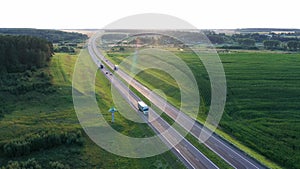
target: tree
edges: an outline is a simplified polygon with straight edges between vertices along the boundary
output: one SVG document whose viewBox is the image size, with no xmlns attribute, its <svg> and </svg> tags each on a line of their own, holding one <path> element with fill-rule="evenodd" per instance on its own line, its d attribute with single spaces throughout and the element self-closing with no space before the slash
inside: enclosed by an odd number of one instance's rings
<svg viewBox="0 0 300 169">
<path fill-rule="evenodd" d="M 43 39 L 27 36 L 18 36 L 4 35 L 0 35 L 0 72 L 22 72 L 29 69 L 33 66 L 40 68 L 46 66 L 53 54 L 53 44 Z"/>
<path fill-rule="evenodd" d="M 248 47 L 254 47 L 255 45 L 255 40 L 254 39 L 246 38 L 242 38 L 244 39 L 239 39 L 238 42 L 241 46 Z"/>
<path fill-rule="evenodd" d="M 263 40 L 264 48 L 269 49 L 278 49 L 281 43 L 280 41 L 276 40 L 265 40 L 264 42 Z"/>
<path fill-rule="evenodd" d="M 300 42 L 298 41 L 288 41 L 287 43 L 287 47 L 289 48 L 289 50 L 297 51 L 296 50 L 300 49 Z"/>
<path fill-rule="evenodd" d="M 210 43 L 217 44 L 221 44 L 225 42 L 224 38 L 222 36 L 215 34 L 210 34 L 206 36 L 208 37 L 208 39 L 212 42 Z"/>
</svg>

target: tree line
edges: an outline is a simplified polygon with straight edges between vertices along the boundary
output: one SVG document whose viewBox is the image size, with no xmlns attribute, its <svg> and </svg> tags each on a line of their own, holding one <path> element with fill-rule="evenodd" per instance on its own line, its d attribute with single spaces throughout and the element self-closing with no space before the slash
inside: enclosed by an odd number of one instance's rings
<svg viewBox="0 0 300 169">
<path fill-rule="evenodd" d="M 0 34 L 13 35 L 26 35 L 36 37 L 43 38 L 53 43 L 58 43 L 64 41 L 72 42 L 76 43 L 77 42 L 81 42 L 87 39 L 88 38 L 87 35 L 81 34 L 82 33 L 71 32 L 67 32 L 56 30 L 45 29 L 41 29 L 21 28 L 0 28 Z"/>
<path fill-rule="evenodd" d="M 291 33 L 285 34 L 286 33 L 279 34 L 271 33 L 267 34 L 251 33 L 245 33 L 239 34 L 227 35 L 223 33 L 218 33 L 218 34 L 213 31 L 205 31 L 205 33 L 210 41 L 214 44 L 223 44 L 225 45 L 220 48 L 231 49 L 255 49 L 255 50 L 259 49 L 256 45 L 256 43 L 261 43 L 265 49 L 274 50 L 280 50 L 299 51 L 300 49 L 300 39 L 298 38 L 299 34 L 300 33 L 296 33 L 292 34 Z"/>
<path fill-rule="evenodd" d="M 291 33 L 275 33 L 271 31 L 268 33 L 259 33 L 255 32 L 251 33 L 235 33 L 233 34 L 217 33 L 211 30 L 204 30 L 203 34 L 198 31 L 160 31 L 161 35 L 150 34 L 138 37 L 138 42 L 136 39 L 128 38 L 126 40 L 126 35 L 122 34 L 112 35 L 108 34 L 108 35 L 102 37 L 102 40 L 108 43 L 115 43 L 119 45 L 133 45 L 137 43 L 141 44 L 154 45 L 171 45 L 185 48 L 185 44 L 200 44 L 206 42 L 206 38 L 202 35 L 204 34 L 210 42 L 220 48 L 229 49 L 246 49 L 257 50 L 262 48 L 272 50 L 300 51 L 300 37 L 300 30 L 297 30 L 297 32 Z M 130 34 L 130 30 L 126 32 Z"/>
<path fill-rule="evenodd" d="M 4 35 L 0 35 L 0 72 L 22 72 L 32 67 L 40 68 L 46 66 L 52 56 L 54 52 L 52 43 L 44 39 L 39 38 L 35 37 L 21 35 L 19 36 Z"/>
</svg>

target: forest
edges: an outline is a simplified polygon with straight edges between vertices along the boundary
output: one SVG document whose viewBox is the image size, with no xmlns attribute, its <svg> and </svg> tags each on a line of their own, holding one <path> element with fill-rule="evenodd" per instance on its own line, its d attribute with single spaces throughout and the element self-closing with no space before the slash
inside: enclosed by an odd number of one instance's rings
<svg viewBox="0 0 300 169">
<path fill-rule="evenodd" d="M 57 30 L 39 29 L 19 28 L 0 28 L 0 34 L 13 35 L 25 35 L 37 37 L 47 39 L 45 40 L 52 42 L 52 43 L 67 42 L 72 42 L 76 43 L 77 42 L 81 42 L 87 39 L 87 35 L 82 34 L 73 32 L 66 32 Z"/>
<path fill-rule="evenodd" d="M 22 72 L 28 69 L 33 67 L 40 68 L 46 66 L 54 52 L 53 51 L 53 47 L 52 43 L 44 39 L 39 38 L 35 37 L 20 35 L 21 36 L 4 35 L 0 35 L 0 72 L 6 72 L 11 73 Z"/>
</svg>

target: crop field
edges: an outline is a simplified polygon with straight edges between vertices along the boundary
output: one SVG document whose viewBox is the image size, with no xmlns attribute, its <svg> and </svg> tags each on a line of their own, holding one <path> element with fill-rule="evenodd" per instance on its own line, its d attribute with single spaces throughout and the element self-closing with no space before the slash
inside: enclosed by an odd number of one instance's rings
<svg viewBox="0 0 300 169">
<path fill-rule="evenodd" d="M 16 95 L 5 91 L 0 91 L 1 108 L 0 127 L 0 167 L 7 166 L 9 161 L 25 162 L 29 159 L 35 159 L 30 161 L 34 161 L 44 168 L 53 168 L 53 166 L 63 166 L 66 168 L 162 168 L 184 168 L 183 164 L 169 151 L 157 156 L 141 159 L 134 159 L 122 157 L 110 153 L 99 147 L 86 136 L 80 126 L 74 110 L 72 96 L 72 75 L 77 56 L 59 53 L 53 57 L 49 68 L 35 70 L 32 74 L 39 74 L 36 76 L 49 76 L 51 83 L 50 88 L 42 92 L 33 90 Z M 127 121 L 116 113 L 116 123 L 112 125 L 118 131 L 126 135 L 137 137 L 143 137 L 152 134 L 152 131 L 147 125 L 137 124 Z M 112 101 L 108 80 L 100 73 L 98 73 L 96 83 L 97 99 L 100 109 L 108 110 L 111 105 Z M 48 139 L 53 137 L 59 140 L 54 144 L 49 145 Z M 27 78 L 28 86 L 37 82 L 34 78 Z M 14 152 L 10 152 L 9 146 L 16 146 L 18 151 Z M 46 141 L 38 146 L 33 145 L 39 141 Z M 110 118 L 108 112 L 106 117 L 109 122 Z M 22 74 L 20 78 L 24 78 Z M 75 138 L 70 139 L 71 136 Z"/>
<path fill-rule="evenodd" d="M 227 100 L 225 110 L 217 132 L 237 146 L 266 165 L 271 168 L 300 168 L 300 101 L 300 54 L 293 54 L 259 51 L 261 52 L 251 51 L 245 52 L 239 51 L 219 54 L 223 64 L 226 76 L 227 86 Z M 154 69 L 147 69 L 138 74 L 135 78 L 151 89 L 161 89 L 166 95 L 169 102 L 178 107 L 180 104 L 180 95 L 178 87 L 173 79 L 164 72 Z M 210 85 L 209 78 L 204 67 L 199 60 L 193 53 L 179 51 L 174 49 L 174 53 L 187 63 L 191 69 L 197 81 L 199 89 L 204 105 L 200 106 L 198 120 L 202 123 L 206 117 L 206 113 L 209 108 L 210 92 Z M 105 54 L 118 65 L 126 56 L 132 55 L 132 49 L 126 49 L 123 51 L 109 51 Z"/>
<path fill-rule="evenodd" d="M 234 53 L 221 55 L 227 79 L 228 92 L 228 96 L 226 108 L 226 113 L 221 122 L 222 129 L 231 134 L 246 145 L 250 147 L 270 159 L 287 168 L 300 168 L 300 105 L 300 75 L 300 54 L 294 54 L 258 53 Z"/>
</svg>

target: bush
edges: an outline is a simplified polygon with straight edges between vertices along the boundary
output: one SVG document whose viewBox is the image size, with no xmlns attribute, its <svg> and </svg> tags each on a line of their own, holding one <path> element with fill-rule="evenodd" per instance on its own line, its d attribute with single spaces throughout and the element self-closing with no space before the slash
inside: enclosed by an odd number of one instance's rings
<svg viewBox="0 0 300 169">
<path fill-rule="evenodd" d="M 14 95 L 22 95 L 32 91 L 36 91 L 40 93 L 48 94 L 52 93 L 56 91 L 51 82 L 52 76 L 47 72 L 41 70 L 37 71 L 34 71 L 28 70 L 22 73 L 12 73 L 2 74 L 0 78 L 0 91 L 7 92 Z"/>
<path fill-rule="evenodd" d="M 31 70 L 26 70 L 24 74 L 26 78 L 27 77 L 32 77 L 32 73 Z"/>
<path fill-rule="evenodd" d="M 70 169 L 69 165 L 65 164 L 67 165 L 65 165 L 59 162 L 55 161 L 56 162 L 49 162 L 49 168 L 54 169 Z"/>
<path fill-rule="evenodd" d="M 1 109 L 0 110 L 0 118 L 4 117 L 5 110 L 3 108 Z"/>
<path fill-rule="evenodd" d="M 4 152 L 7 157 L 17 157 L 29 154 L 32 152 L 55 147 L 61 145 L 77 145 L 82 146 L 83 144 L 82 135 L 80 130 L 76 131 L 60 132 L 47 131 L 44 131 L 26 136 L 25 137 L 10 141 L 8 143 L 4 144 L 3 149 Z"/>
<path fill-rule="evenodd" d="M 241 46 L 229 46 L 225 45 L 219 48 L 224 49 L 243 49 L 243 47 Z"/>
<path fill-rule="evenodd" d="M 70 53 L 75 53 L 75 51 L 74 47 L 68 46 L 59 46 L 55 48 L 54 51 L 55 52 Z"/>
<path fill-rule="evenodd" d="M 7 166 L 2 167 L 1 169 L 40 169 L 42 168 L 40 164 L 34 159 L 28 159 L 28 160 L 23 162 L 13 161 L 9 161 L 7 165 Z"/>
<path fill-rule="evenodd" d="M 26 161 L 9 161 L 7 165 L 0 168 L 3 169 L 41 169 L 42 167 L 39 163 L 39 162 L 34 159 L 29 159 Z M 70 166 L 67 164 L 63 164 L 57 161 L 53 162 L 52 161 L 47 164 L 43 166 L 43 168 L 56 169 L 70 169 Z"/>
</svg>

